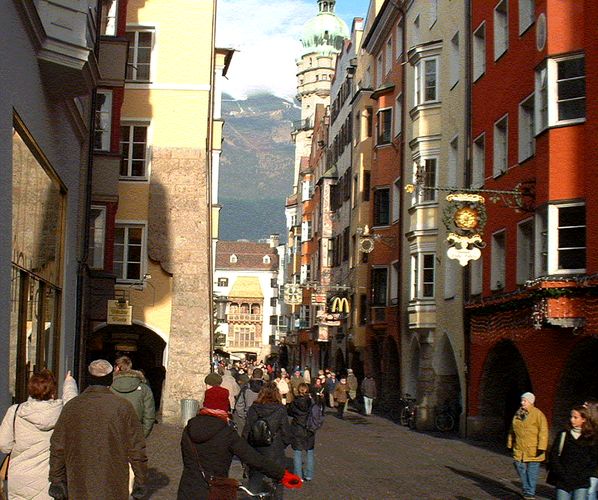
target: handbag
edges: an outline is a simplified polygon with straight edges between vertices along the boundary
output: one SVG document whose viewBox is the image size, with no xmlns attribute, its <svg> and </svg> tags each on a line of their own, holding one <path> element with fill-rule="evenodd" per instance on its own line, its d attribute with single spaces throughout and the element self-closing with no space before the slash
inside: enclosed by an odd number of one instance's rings
<svg viewBox="0 0 598 500">
<path fill-rule="evenodd" d="M 208 500 L 237 500 L 239 483 L 236 479 L 225 477 L 216 477 L 211 475 L 207 475 L 201 464 L 197 450 L 188 433 L 187 427 L 183 432 L 184 436 L 188 439 L 189 443 L 194 451 L 198 467 L 204 480 L 205 480 L 208 486 Z"/>
<path fill-rule="evenodd" d="M 550 463 L 548 463 L 548 472 L 546 480 L 547 483 L 556 487 L 557 479 L 556 475 L 552 469 L 551 471 Z M 560 456 L 562 452 L 566 435 L 566 431 L 562 431 L 560 435 L 558 450 L 558 456 Z"/>
<path fill-rule="evenodd" d="M 8 471 L 10 460 L 11 452 L 4 457 L 4 458 L 0 466 L 0 481 L 6 481 L 8 478 Z M 15 435 L 16 419 L 18 408 L 21 406 L 18 404 L 13 417 L 13 440 L 15 440 Z"/>
</svg>

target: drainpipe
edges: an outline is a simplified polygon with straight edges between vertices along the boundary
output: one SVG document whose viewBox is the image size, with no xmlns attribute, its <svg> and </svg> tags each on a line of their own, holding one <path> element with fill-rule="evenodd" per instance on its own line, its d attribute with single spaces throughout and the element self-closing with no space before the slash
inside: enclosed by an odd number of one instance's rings
<svg viewBox="0 0 598 500">
<path fill-rule="evenodd" d="M 84 352 L 85 334 L 82 329 L 87 330 L 87 313 L 88 301 L 83 301 L 83 294 L 87 294 L 87 288 L 89 245 L 89 235 L 91 208 L 94 143 L 95 115 L 97 100 L 97 86 L 92 90 L 89 120 L 89 124 L 85 195 L 85 202 L 83 228 L 82 255 L 78 264 L 76 298 L 76 313 L 75 334 L 73 354 L 73 372 L 82 385 L 85 379 L 82 375 L 82 369 Z M 99 60 L 101 27 L 99 16 L 101 12 L 101 0 L 97 0 L 96 9 L 98 19 L 96 25 L 94 52 L 97 61 Z M 82 309 L 85 304 L 85 310 Z"/>
<path fill-rule="evenodd" d="M 471 12 L 472 4 L 471 0 L 465 0 L 465 27 L 467 31 L 465 50 L 465 62 L 466 66 L 465 77 L 465 116 L 466 120 L 465 124 L 466 138 L 464 180 L 465 186 L 470 187 L 472 175 L 471 168 L 472 123 L 472 64 L 470 55 L 472 54 L 472 39 L 472 17 Z M 465 391 L 463 397 L 463 405 L 465 414 L 461 434 L 467 436 L 468 432 L 467 425 L 467 418 L 469 414 L 469 400 L 468 393 L 470 385 L 470 373 L 469 369 L 470 361 L 470 319 L 469 314 L 463 306 L 464 368 L 465 386 Z M 468 266 L 462 274 L 462 300 L 470 296 L 470 267 Z"/>
<path fill-rule="evenodd" d="M 217 0 L 212 0 L 213 13 L 212 18 L 210 73 L 209 79 L 210 83 L 207 124 L 206 150 L 207 188 L 206 198 L 208 211 L 207 224 L 208 269 L 208 286 L 210 318 L 209 325 L 209 371 L 213 372 L 213 365 L 212 361 L 214 346 L 214 333 L 215 329 L 214 324 L 213 301 L 213 251 L 212 228 L 212 215 L 213 211 L 212 198 L 212 173 L 213 123 L 214 102 L 215 94 L 214 90 L 215 80 L 215 74 L 216 24 Z"/>
</svg>

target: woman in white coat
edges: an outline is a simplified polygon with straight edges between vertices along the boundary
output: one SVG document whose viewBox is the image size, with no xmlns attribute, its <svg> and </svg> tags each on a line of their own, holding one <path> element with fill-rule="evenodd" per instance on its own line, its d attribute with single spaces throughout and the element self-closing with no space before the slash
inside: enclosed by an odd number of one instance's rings
<svg viewBox="0 0 598 500">
<path fill-rule="evenodd" d="M 63 399 L 57 399 L 57 382 L 51 371 L 45 369 L 40 372 L 32 375 L 28 384 L 29 399 L 22 404 L 9 407 L 0 427 L 0 452 L 11 454 L 8 472 L 8 500 L 31 500 L 52 499 L 48 494 L 49 457 L 50 439 L 64 404 L 77 395 L 78 391 L 76 382 L 68 371 L 63 387 Z"/>
</svg>

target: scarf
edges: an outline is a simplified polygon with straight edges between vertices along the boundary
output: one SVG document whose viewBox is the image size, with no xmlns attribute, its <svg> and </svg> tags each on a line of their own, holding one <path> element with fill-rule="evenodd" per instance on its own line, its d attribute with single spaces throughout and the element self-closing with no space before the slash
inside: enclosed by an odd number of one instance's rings
<svg viewBox="0 0 598 500">
<path fill-rule="evenodd" d="M 216 409 L 202 408 L 199 412 L 200 415 L 206 415 L 215 417 L 219 418 L 227 423 L 228 423 L 229 419 L 229 415 L 227 411 Z"/>
<path fill-rule="evenodd" d="M 570 432 L 572 436 L 574 439 L 578 439 L 581 435 L 581 428 L 571 428 Z"/>
<path fill-rule="evenodd" d="M 515 415 L 518 419 L 522 420 L 522 421 L 526 419 L 529 414 L 529 412 L 528 410 L 521 407 L 517 410 L 517 411 Z"/>
</svg>

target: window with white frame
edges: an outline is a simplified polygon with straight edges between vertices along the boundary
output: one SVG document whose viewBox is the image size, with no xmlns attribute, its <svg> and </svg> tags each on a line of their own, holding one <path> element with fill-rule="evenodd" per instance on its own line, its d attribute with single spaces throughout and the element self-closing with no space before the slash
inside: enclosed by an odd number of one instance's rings
<svg viewBox="0 0 598 500">
<path fill-rule="evenodd" d="M 535 134 L 538 134 L 548 127 L 548 71 L 546 65 L 545 65 L 535 71 L 535 89 L 534 93 L 535 97 L 535 103 L 534 107 L 535 111 Z"/>
<path fill-rule="evenodd" d="M 438 59 L 434 57 L 420 60 L 415 66 L 415 105 L 418 105 L 438 101 Z"/>
<path fill-rule="evenodd" d="M 229 282 L 228 278 L 218 278 L 217 282 L 217 286 L 220 287 L 227 287 Z"/>
<path fill-rule="evenodd" d="M 233 264 L 238 262 L 238 258 L 235 254 L 231 254 L 229 258 L 229 263 L 233 263 Z"/>
<path fill-rule="evenodd" d="M 508 0 L 501 0 L 496 6 L 494 10 L 494 60 L 496 60 L 507 51 L 509 41 L 508 12 Z"/>
<path fill-rule="evenodd" d="M 126 34 L 129 45 L 128 60 L 127 65 L 126 80 L 136 82 L 149 82 L 151 74 L 151 62 L 154 33 L 154 29 L 144 29 L 142 30 L 127 30 Z"/>
<path fill-rule="evenodd" d="M 305 220 L 302 222 L 301 229 L 301 241 L 303 242 L 307 241 L 311 239 L 312 225 L 311 220 Z"/>
<path fill-rule="evenodd" d="M 377 113 L 377 145 L 382 145 L 391 143 L 392 133 L 392 108 L 387 108 L 385 109 L 380 109 Z"/>
<path fill-rule="evenodd" d="M 483 133 L 473 140 L 472 157 L 472 164 L 471 187 L 474 188 L 478 188 L 483 186 L 485 178 L 485 134 Z"/>
<path fill-rule="evenodd" d="M 438 0 L 428 0 L 429 1 L 430 15 L 430 27 L 431 27 L 436 23 L 438 16 Z"/>
<path fill-rule="evenodd" d="M 415 46 L 418 45 L 421 37 L 420 32 L 420 14 L 416 15 L 413 21 L 413 24 L 411 32 L 411 46 Z"/>
<path fill-rule="evenodd" d="M 379 54 L 376 61 L 376 88 L 378 88 L 382 85 L 383 69 L 383 58 L 382 54 Z"/>
<path fill-rule="evenodd" d="M 116 276 L 118 281 L 141 281 L 144 271 L 145 247 L 145 225 L 116 223 L 115 231 L 113 270 Z"/>
<path fill-rule="evenodd" d="M 459 137 L 454 137 L 449 144 L 448 153 L 447 178 L 448 186 L 457 186 L 458 181 L 457 176 L 458 167 L 459 149 Z"/>
<path fill-rule="evenodd" d="M 432 188 L 437 186 L 437 178 L 438 158 L 427 158 L 422 161 L 420 166 L 415 165 L 416 170 L 415 175 L 420 177 L 422 183 L 422 187 L 427 188 Z M 437 191 L 432 189 L 420 189 L 417 196 L 416 203 L 423 203 L 436 202 L 437 198 Z"/>
<path fill-rule="evenodd" d="M 518 139 L 518 160 L 520 163 L 534 155 L 535 151 L 534 111 L 534 94 L 530 96 L 520 103 L 519 108 Z"/>
<path fill-rule="evenodd" d="M 402 126 L 403 104 L 403 98 L 401 93 L 396 97 L 395 104 L 395 109 L 394 130 L 395 136 L 399 135 L 402 131 Z"/>
<path fill-rule="evenodd" d="M 106 218 L 106 206 L 100 206 L 92 205 L 90 211 L 89 234 L 89 252 L 88 259 L 89 267 L 93 269 L 104 269 L 105 244 Z"/>
<path fill-rule="evenodd" d="M 556 103 L 549 102 L 549 122 L 551 125 L 558 124 L 577 123 L 585 120 L 585 107 L 586 101 L 585 78 L 585 60 L 583 55 L 576 55 L 576 56 L 553 59 L 548 61 L 548 70 L 549 86 L 553 88 L 554 92 L 548 95 L 556 95 Z"/>
<path fill-rule="evenodd" d="M 390 73 L 391 69 L 392 69 L 393 57 L 393 48 L 392 37 L 393 36 L 389 37 L 386 44 L 385 55 L 385 73 Z"/>
<path fill-rule="evenodd" d="M 388 268 L 384 267 L 377 267 L 371 269 L 372 297 L 371 305 L 374 307 L 383 307 L 387 305 L 388 289 Z"/>
<path fill-rule="evenodd" d="M 434 298 L 435 294 L 435 253 L 419 253 L 412 255 L 411 259 L 412 269 L 412 285 L 411 300 L 425 299 Z"/>
<path fill-rule="evenodd" d="M 373 225 L 376 226 L 387 226 L 390 222 L 390 192 L 389 188 L 378 188 L 374 190 Z"/>
<path fill-rule="evenodd" d="M 147 159 L 148 145 L 147 141 L 148 131 L 148 126 L 143 124 L 131 124 L 123 123 L 121 126 L 121 162 L 120 173 L 121 177 L 136 178 L 147 178 Z"/>
<path fill-rule="evenodd" d="M 371 68 L 372 67 L 368 66 L 365 73 L 364 82 L 364 88 L 371 88 L 372 80 L 371 72 Z"/>
<path fill-rule="evenodd" d="M 483 22 L 473 34 L 473 42 L 472 46 L 473 54 L 473 79 L 474 81 L 481 77 L 486 72 L 486 24 Z"/>
<path fill-rule="evenodd" d="M 535 0 L 519 0 L 519 35 L 523 34 L 534 22 L 535 6 Z"/>
<path fill-rule="evenodd" d="M 102 90 L 97 92 L 96 99 L 95 119 L 94 128 L 94 149 L 101 151 L 110 151 L 111 139 L 112 100 L 112 91 Z"/>
<path fill-rule="evenodd" d="M 118 2 L 117 0 L 101 0 L 100 27 L 100 34 L 106 36 L 115 36 L 117 33 L 117 24 Z"/>
<path fill-rule="evenodd" d="M 493 170 L 493 176 L 496 177 L 506 172 L 508 165 L 508 116 L 507 114 L 494 124 Z"/>
<path fill-rule="evenodd" d="M 403 53 L 404 48 L 403 45 L 404 26 L 403 19 L 401 19 L 398 24 L 397 26 L 396 33 L 396 41 L 395 39 L 396 53 L 397 59 L 399 59 Z"/>
<path fill-rule="evenodd" d="M 450 47 L 450 68 L 449 66 L 450 79 L 449 84 L 451 89 L 458 83 L 459 79 L 459 74 L 461 65 L 460 62 L 459 37 L 459 32 L 457 32 L 451 40 Z"/>
<path fill-rule="evenodd" d="M 389 289 L 390 305 L 397 305 L 399 301 L 399 261 L 393 261 L 390 266 L 390 284 Z"/>
<path fill-rule="evenodd" d="M 491 244 L 491 282 L 490 286 L 492 290 L 502 290 L 505 286 L 505 259 L 506 255 L 505 250 L 505 231 L 501 230 L 492 235 Z"/>
<path fill-rule="evenodd" d="M 481 256 L 478 260 L 471 260 L 468 265 L 470 274 L 469 279 L 470 295 L 474 296 L 481 295 L 483 288 L 483 260 Z"/>
<path fill-rule="evenodd" d="M 267 255 L 265 255 L 262 260 L 263 264 L 270 264 L 271 262 L 271 257 Z"/>
<path fill-rule="evenodd" d="M 400 218 L 401 198 L 401 180 L 397 179 L 393 184 L 393 196 L 392 203 L 393 201 L 392 212 L 392 221 L 393 223 L 397 222 Z"/>
<path fill-rule="evenodd" d="M 523 284 L 534 277 L 534 230 L 533 219 L 529 219 L 519 223 L 517 227 L 517 274 L 516 276 L 517 284 Z"/>
<path fill-rule="evenodd" d="M 535 220 L 535 242 L 534 246 L 535 252 L 535 276 L 544 276 L 548 274 L 548 212 L 547 208 L 536 211 Z"/>
<path fill-rule="evenodd" d="M 585 272 L 586 266 L 586 208 L 584 203 L 553 205 L 548 206 L 549 223 L 548 230 L 548 266 L 549 274 L 566 273 L 580 273 Z"/>
</svg>

